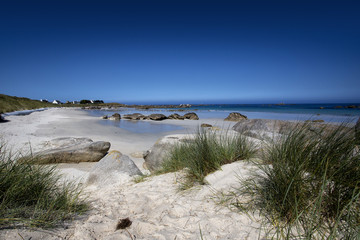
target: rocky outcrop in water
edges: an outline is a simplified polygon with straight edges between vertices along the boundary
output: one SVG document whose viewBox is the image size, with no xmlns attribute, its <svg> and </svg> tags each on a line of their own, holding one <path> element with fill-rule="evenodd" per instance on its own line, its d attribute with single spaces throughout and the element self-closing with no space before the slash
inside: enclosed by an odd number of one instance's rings
<svg viewBox="0 0 360 240">
<path fill-rule="evenodd" d="M 238 122 L 239 121 L 248 119 L 247 116 L 240 114 L 242 113 L 235 112 L 231 112 L 233 113 L 230 113 L 228 117 L 223 120 L 226 121 L 234 121 Z"/>
<path fill-rule="evenodd" d="M 193 112 L 189 112 L 191 113 L 186 113 L 184 116 L 185 119 L 194 120 L 199 120 L 199 118 L 197 114 Z"/>
<path fill-rule="evenodd" d="M 170 115 L 169 114 L 168 119 L 180 120 L 184 120 L 185 119 L 184 116 L 182 116 L 176 113 Z"/>
<path fill-rule="evenodd" d="M 180 115 L 176 113 L 169 115 L 168 117 L 163 114 L 152 114 L 148 116 L 144 115 L 140 113 L 126 114 L 121 117 L 120 114 L 116 113 L 110 117 L 108 118 L 107 116 L 103 116 L 102 119 L 119 120 L 122 118 L 122 119 L 133 120 L 147 120 L 160 121 L 168 119 L 177 120 L 182 120 L 186 119 L 191 120 L 198 120 L 199 118 L 196 113 L 190 112 L 192 113 L 188 113 L 183 116 Z"/>
<path fill-rule="evenodd" d="M 113 120 L 120 120 L 121 119 L 121 115 L 119 113 L 115 113 L 108 119 Z"/>
<path fill-rule="evenodd" d="M 123 116 L 123 119 L 134 120 L 142 120 L 147 119 L 147 116 L 144 115 L 140 113 L 135 113 L 131 114 L 128 114 Z"/>
<path fill-rule="evenodd" d="M 167 117 L 165 115 L 161 114 L 152 114 L 148 116 L 148 119 L 156 121 L 159 121 L 167 119 Z"/>
</svg>

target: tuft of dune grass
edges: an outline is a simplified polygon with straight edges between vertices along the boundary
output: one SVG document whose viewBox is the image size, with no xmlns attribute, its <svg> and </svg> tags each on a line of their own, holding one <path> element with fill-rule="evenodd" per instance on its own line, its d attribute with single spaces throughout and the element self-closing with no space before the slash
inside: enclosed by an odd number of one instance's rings
<svg viewBox="0 0 360 240">
<path fill-rule="evenodd" d="M 270 236 L 275 239 L 360 239 L 360 157 L 352 130 L 344 124 L 334 128 L 323 128 L 318 131 L 311 131 L 307 124 L 300 124 L 264 150 L 263 161 L 271 164 L 257 164 L 259 170 L 252 178 L 243 180 L 236 192 L 237 196 L 236 206 L 241 210 L 257 212 L 264 217 L 272 229 Z"/>
<path fill-rule="evenodd" d="M 74 184 L 61 181 L 54 167 L 50 167 L 43 165 L 33 165 L 26 162 L 16 161 L 19 156 L 15 156 L 7 149 L 5 144 L 0 142 L 0 228 L 10 228 L 19 226 L 52 227 L 59 223 L 87 210 L 88 206 L 82 197 L 81 188 Z"/>
<path fill-rule="evenodd" d="M 255 148 L 248 142 L 244 136 L 238 133 L 233 133 L 225 132 L 219 133 L 216 131 L 200 128 L 195 135 L 195 138 L 185 141 L 174 146 L 166 161 L 162 164 L 162 172 L 172 172 L 186 169 L 186 180 L 183 187 L 184 189 L 192 187 L 195 184 L 205 184 L 204 180 L 207 175 L 220 169 L 222 165 L 234 162 L 235 161 L 251 158 L 255 153 Z"/>
</svg>

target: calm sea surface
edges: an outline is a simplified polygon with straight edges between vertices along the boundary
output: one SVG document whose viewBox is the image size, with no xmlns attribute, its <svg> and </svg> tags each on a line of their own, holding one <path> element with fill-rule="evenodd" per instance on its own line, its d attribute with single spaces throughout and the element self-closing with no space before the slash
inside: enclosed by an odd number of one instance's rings
<svg viewBox="0 0 360 240">
<path fill-rule="evenodd" d="M 213 118 L 224 119 L 232 112 L 239 112 L 247 116 L 251 119 L 254 118 L 273 119 L 284 120 L 297 120 L 320 119 L 330 122 L 340 122 L 347 121 L 356 122 L 360 115 L 360 104 L 307 104 L 285 105 L 275 105 L 253 104 L 242 105 L 238 104 L 218 104 L 216 105 L 195 105 L 190 108 L 170 109 L 153 109 L 145 110 L 129 108 L 123 108 L 111 110 L 92 110 L 90 113 L 95 116 L 108 115 L 118 112 L 121 114 L 128 114 L 137 112 L 146 115 L 154 113 L 161 113 L 167 115 L 169 115 L 176 112 L 180 114 L 184 114 L 187 112 L 196 112 L 200 118 Z M 347 106 L 355 106 L 358 108 L 344 108 Z"/>
<path fill-rule="evenodd" d="M 168 116 L 169 115 L 175 113 L 182 115 L 188 112 L 194 112 L 198 115 L 200 119 L 224 119 L 232 112 L 239 112 L 251 119 L 259 118 L 264 119 L 293 120 L 315 120 L 320 119 L 326 122 L 340 123 L 343 122 L 350 122 L 355 123 L 360 116 L 360 108 L 358 108 L 360 104 L 307 104 L 285 105 L 274 105 L 252 104 L 243 105 L 237 104 L 219 104 L 217 105 L 195 105 L 190 108 L 168 109 L 152 109 L 146 110 L 130 108 L 124 108 L 104 110 L 87 110 L 90 115 L 99 117 L 105 115 L 111 115 L 115 113 L 120 113 L 121 115 L 135 113 L 141 113 L 145 115 L 149 115 L 155 113 L 160 113 Z M 169 124 L 160 124 L 150 121 L 137 121 L 121 120 L 119 121 L 99 121 L 103 124 L 116 126 L 135 133 L 152 133 L 173 131 L 182 129 L 182 127 Z M 357 108 L 344 108 L 347 106 L 351 106 L 355 105 Z"/>
</svg>

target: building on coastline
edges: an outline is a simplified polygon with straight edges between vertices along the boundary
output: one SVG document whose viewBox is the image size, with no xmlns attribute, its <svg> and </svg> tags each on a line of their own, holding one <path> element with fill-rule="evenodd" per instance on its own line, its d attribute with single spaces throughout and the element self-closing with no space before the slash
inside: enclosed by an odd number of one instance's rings
<svg viewBox="0 0 360 240">
<path fill-rule="evenodd" d="M 62 102 L 58 100 L 55 100 L 51 103 L 56 104 L 62 104 Z"/>
<path fill-rule="evenodd" d="M 40 99 L 40 102 L 48 103 L 48 100 L 46 99 Z"/>
</svg>

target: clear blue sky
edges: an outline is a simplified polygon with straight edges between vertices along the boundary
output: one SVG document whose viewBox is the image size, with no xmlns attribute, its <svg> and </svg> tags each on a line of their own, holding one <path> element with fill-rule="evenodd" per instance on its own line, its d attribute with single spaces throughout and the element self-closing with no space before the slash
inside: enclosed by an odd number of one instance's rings
<svg viewBox="0 0 360 240">
<path fill-rule="evenodd" d="M 50 0 L 36 1 L 0 0 L 0 93 L 37 99 L 43 98 L 60 100 L 99 99 L 129 103 L 213 103 L 326 102 L 360 102 L 360 1 L 340 0 L 336 1 L 298 0 L 279 1 L 263 0 L 231 1 L 221 0 L 217 1 L 175 0 L 159 1 L 155 0 L 107 1 Z"/>
</svg>

